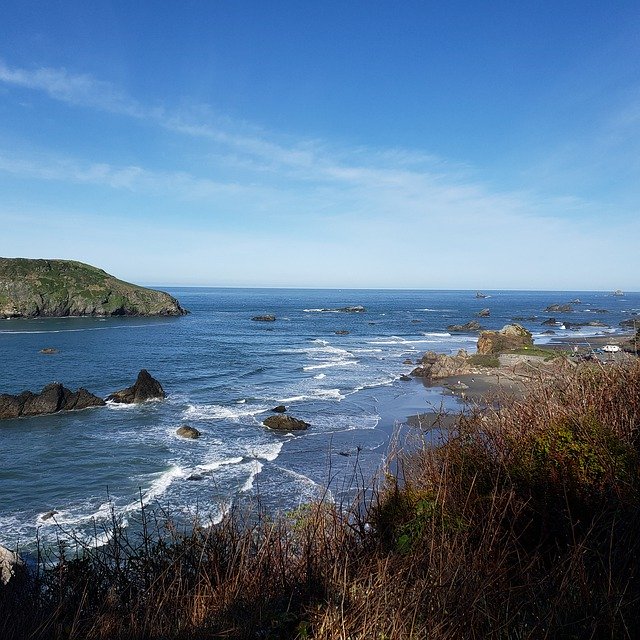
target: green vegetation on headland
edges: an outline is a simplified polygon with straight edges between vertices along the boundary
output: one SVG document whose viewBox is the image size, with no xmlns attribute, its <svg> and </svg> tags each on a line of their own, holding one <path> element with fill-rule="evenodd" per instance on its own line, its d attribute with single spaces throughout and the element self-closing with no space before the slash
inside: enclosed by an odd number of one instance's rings
<svg viewBox="0 0 640 640">
<path fill-rule="evenodd" d="M 95 267 L 77 261 L 12 258 L 0 258 L 0 318 L 17 318 L 83 316 L 178 316 L 186 313 L 177 300 L 165 293 L 124 282 Z"/>
<path fill-rule="evenodd" d="M 440 447 L 415 446 L 398 452 L 393 467 L 370 499 L 348 510 L 326 503 L 310 504 L 282 517 L 231 513 L 219 525 L 197 526 L 183 535 L 147 513 L 139 540 L 127 536 L 115 517 L 108 546 L 87 549 L 78 557 L 62 554 L 57 564 L 29 580 L 16 577 L 0 590 L 0 637 L 7 639 L 189 639 L 194 638 L 439 639 L 640 638 L 640 361 L 634 359 L 622 364 L 582 363 L 568 371 L 529 383 L 526 394 L 460 416 Z"/>
</svg>

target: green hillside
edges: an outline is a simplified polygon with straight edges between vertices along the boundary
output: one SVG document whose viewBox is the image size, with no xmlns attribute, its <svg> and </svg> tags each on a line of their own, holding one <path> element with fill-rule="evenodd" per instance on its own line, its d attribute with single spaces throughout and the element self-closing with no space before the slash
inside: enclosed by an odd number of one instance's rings
<svg viewBox="0 0 640 640">
<path fill-rule="evenodd" d="M 83 316 L 178 316 L 187 313 L 175 298 L 163 292 L 134 285 L 120 280 L 100 269 L 77 261 L 15 258 L 0 258 L 0 318 L 17 318 Z"/>
</svg>

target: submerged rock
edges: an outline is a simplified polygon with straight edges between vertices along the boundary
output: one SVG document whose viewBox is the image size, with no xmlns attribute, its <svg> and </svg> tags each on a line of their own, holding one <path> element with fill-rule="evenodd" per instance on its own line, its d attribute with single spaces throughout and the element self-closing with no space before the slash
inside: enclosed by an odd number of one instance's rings
<svg viewBox="0 0 640 640">
<path fill-rule="evenodd" d="M 160 399 L 164 399 L 166 395 L 160 383 L 154 378 L 149 373 L 146 369 L 142 369 L 139 373 L 136 381 L 133 386 L 115 392 L 107 397 L 107 401 L 126 404 L 141 403 L 149 400 Z"/>
<path fill-rule="evenodd" d="M 251 318 L 252 321 L 263 322 L 272 322 L 276 321 L 276 316 L 272 315 L 258 315 L 260 316 L 255 316 Z"/>
<path fill-rule="evenodd" d="M 181 437 L 189 439 L 196 439 L 201 436 L 201 432 L 195 428 L 187 425 L 182 425 L 176 430 L 176 434 Z"/>
<path fill-rule="evenodd" d="M 85 389 L 81 388 L 74 393 L 59 383 L 52 383 L 45 386 L 40 393 L 33 393 L 29 391 L 25 391 L 17 395 L 0 394 L 0 419 L 8 419 L 22 417 L 47 415 L 63 411 L 78 410 L 93 407 L 104 406 L 105 402 L 102 398 L 95 396 Z"/>
<path fill-rule="evenodd" d="M 305 430 L 311 425 L 304 421 L 287 415 L 278 415 L 270 416 L 263 421 L 263 424 L 269 428 L 275 430 L 284 431 Z"/>
<path fill-rule="evenodd" d="M 477 353 L 481 355 L 494 354 L 498 354 L 510 350 L 533 346 L 532 334 L 519 324 L 505 325 L 500 331 L 485 331 L 480 334 L 477 345 Z"/>
<path fill-rule="evenodd" d="M 39 353 L 46 355 L 53 355 L 58 353 L 58 350 L 54 348 L 44 348 L 39 351 Z"/>
<path fill-rule="evenodd" d="M 336 330 L 334 333 L 337 335 L 349 335 L 350 332 L 347 330 Z"/>
</svg>

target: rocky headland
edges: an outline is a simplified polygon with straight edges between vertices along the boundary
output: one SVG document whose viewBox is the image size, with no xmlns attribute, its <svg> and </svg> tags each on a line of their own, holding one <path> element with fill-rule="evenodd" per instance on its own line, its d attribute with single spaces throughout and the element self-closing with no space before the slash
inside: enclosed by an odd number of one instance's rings
<svg viewBox="0 0 640 640">
<path fill-rule="evenodd" d="M 188 313 L 175 298 L 166 293 L 124 282 L 100 269 L 77 261 L 13 258 L 0 258 L 0 318 L 25 318 L 81 316 L 180 316 Z"/>
</svg>

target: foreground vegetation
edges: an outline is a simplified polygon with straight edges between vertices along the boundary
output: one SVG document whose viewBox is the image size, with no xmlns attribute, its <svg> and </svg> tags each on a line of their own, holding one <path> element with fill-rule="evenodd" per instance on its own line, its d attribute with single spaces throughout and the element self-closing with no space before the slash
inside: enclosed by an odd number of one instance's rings
<svg viewBox="0 0 640 640">
<path fill-rule="evenodd" d="M 488 410 L 466 413 L 441 448 L 403 447 L 395 460 L 396 474 L 387 476 L 370 504 L 346 510 L 318 503 L 277 519 L 232 514 L 219 525 L 180 535 L 164 522 L 146 517 L 142 537 L 132 543 L 114 520 L 111 544 L 74 559 L 62 558 L 57 566 L 28 581 L 13 581 L 1 593 L 0 637 L 8 639 L 37 638 L 233 638 L 414 639 L 640 638 L 640 456 L 640 363 L 623 366 L 584 365 L 565 378 L 540 380 L 525 399 L 495 403 Z"/>
</svg>

